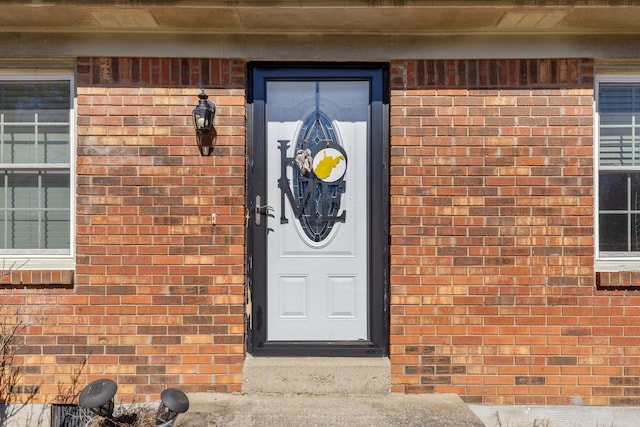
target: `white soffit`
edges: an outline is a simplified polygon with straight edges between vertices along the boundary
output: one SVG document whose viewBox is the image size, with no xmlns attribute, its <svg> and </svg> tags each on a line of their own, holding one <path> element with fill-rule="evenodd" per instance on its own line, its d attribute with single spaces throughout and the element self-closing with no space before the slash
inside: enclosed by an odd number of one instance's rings
<svg viewBox="0 0 640 427">
<path fill-rule="evenodd" d="M 562 11 L 528 11 L 507 11 L 501 18 L 497 25 L 498 28 L 503 29 L 547 29 L 552 28 L 566 16 L 566 12 Z"/>
<path fill-rule="evenodd" d="M 159 27 L 158 23 L 152 13 L 146 10 L 111 8 L 113 9 L 92 10 L 90 12 L 94 19 L 102 26 L 106 28 L 155 28 Z"/>
</svg>

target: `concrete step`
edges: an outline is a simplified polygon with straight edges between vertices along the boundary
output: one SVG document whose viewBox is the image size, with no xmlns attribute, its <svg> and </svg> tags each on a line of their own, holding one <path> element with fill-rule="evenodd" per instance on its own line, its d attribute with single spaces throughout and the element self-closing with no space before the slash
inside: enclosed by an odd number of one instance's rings
<svg viewBox="0 0 640 427">
<path fill-rule="evenodd" d="M 321 395 L 299 394 L 239 394 L 197 393 L 189 394 L 190 404 L 189 411 L 178 416 L 176 427 L 325 427 L 363 427 L 367 426 L 402 427 L 426 426 L 441 427 L 483 427 L 484 425 L 456 394 L 402 395 L 398 394 L 348 395 L 335 394 Z"/>
<path fill-rule="evenodd" d="M 319 357 L 293 358 L 286 357 L 258 358 L 248 356 L 245 360 L 243 371 L 243 393 L 314 394 L 388 394 L 390 390 L 390 362 L 388 358 L 330 357 L 325 358 Z"/>
<path fill-rule="evenodd" d="M 189 394 L 190 410 L 177 418 L 176 427 L 234 427 L 238 426 L 273 427 L 341 427 L 388 426 L 481 427 L 482 423 L 459 397 L 453 394 L 405 395 L 390 393 L 390 363 L 388 358 L 344 358 L 339 357 L 323 358 L 255 358 L 248 356 L 245 361 L 243 372 L 243 392 L 236 394 L 206 393 Z"/>
</svg>

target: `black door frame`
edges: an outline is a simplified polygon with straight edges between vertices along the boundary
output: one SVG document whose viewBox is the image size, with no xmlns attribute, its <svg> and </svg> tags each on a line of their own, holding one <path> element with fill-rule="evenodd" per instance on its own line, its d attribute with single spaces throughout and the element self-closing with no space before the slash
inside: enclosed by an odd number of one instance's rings
<svg viewBox="0 0 640 427">
<path fill-rule="evenodd" d="M 389 76 L 387 64 L 373 63 L 283 63 L 257 62 L 248 64 L 247 99 L 247 302 L 247 350 L 255 356 L 382 356 L 388 355 L 389 335 L 389 182 Z M 368 195 L 369 205 L 368 308 L 369 341 L 285 341 L 271 342 L 267 340 L 266 308 L 267 296 L 267 243 L 265 226 L 258 227 L 255 220 L 256 196 L 266 194 L 266 153 L 265 149 L 266 125 L 266 81 L 271 80 L 367 80 L 371 82 L 370 124 L 369 131 L 371 148 L 367 165 L 369 182 Z"/>
</svg>

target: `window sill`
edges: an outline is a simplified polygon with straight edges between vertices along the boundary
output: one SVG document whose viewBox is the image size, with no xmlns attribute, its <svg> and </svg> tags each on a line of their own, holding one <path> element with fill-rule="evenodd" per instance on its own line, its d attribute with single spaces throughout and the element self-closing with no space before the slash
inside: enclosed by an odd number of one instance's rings
<svg viewBox="0 0 640 427">
<path fill-rule="evenodd" d="M 629 259 L 617 258 L 619 259 L 597 260 L 595 262 L 595 272 L 625 272 L 640 271 L 640 259 L 635 258 Z"/>
</svg>

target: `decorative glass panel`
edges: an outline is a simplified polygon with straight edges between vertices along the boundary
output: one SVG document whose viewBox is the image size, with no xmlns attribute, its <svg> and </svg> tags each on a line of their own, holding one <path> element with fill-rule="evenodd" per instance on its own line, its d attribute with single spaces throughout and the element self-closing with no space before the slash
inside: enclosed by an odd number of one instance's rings
<svg viewBox="0 0 640 427">
<path fill-rule="evenodd" d="M 302 128 L 297 141 L 296 148 L 298 167 L 294 167 L 293 184 L 294 197 L 303 205 L 302 213 L 299 218 L 302 227 L 308 237 L 315 242 L 323 241 L 330 233 L 336 221 L 344 221 L 345 213 L 339 216 L 341 196 L 345 186 L 344 177 L 346 170 L 347 161 L 345 152 L 337 141 L 337 136 L 327 116 L 319 112 L 307 118 Z M 300 163 L 300 156 L 304 159 Z"/>
<path fill-rule="evenodd" d="M 320 82 L 315 82 L 315 108 L 303 121 L 295 142 L 294 157 L 288 157 L 287 152 L 290 146 L 290 140 L 279 140 L 279 147 L 281 154 L 281 176 L 277 184 L 282 193 L 281 201 L 284 205 L 285 196 L 288 199 L 305 235 L 313 242 L 321 242 L 329 236 L 336 222 L 345 222 L 346 211 L 340 213 L 341 199 L 347 185 L 344 178 L 347 170 L 347 155 L 340 142 L 330 118 L 320 108 Z M 281 211 L 281 223 L 288 223 L 283 205 Z M 288 169 L 292 170 L 290 183 Z"/>
</svg>

